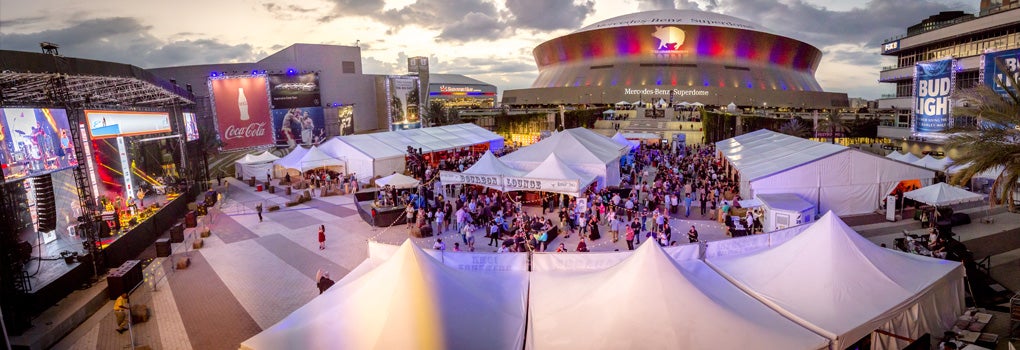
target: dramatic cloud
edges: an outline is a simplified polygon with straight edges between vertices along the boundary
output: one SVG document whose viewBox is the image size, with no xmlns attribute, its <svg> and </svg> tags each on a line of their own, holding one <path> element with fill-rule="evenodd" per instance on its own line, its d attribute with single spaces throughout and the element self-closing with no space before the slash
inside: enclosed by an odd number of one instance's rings
<svg viewBox="0 0 1020 350">
<path fill-rule="evenodd" d="M 486 14 L 473 12 L 468 14 L 458 21 L 454 21 L 444 27 L 436 39 L 458 42 L 462 42 L 469 41 L 481 38 L 491 38 L 500 37 L 500 34 L 507 29 L 506 25 L 500 22 L 498 18 Z"/>
<path fill-rule="evenodd" d="M 369 16 L 379 14 L 383 9 L 385 4 L 385 0 L 330 0 L 326 2 L 333 4 L 333 8 L 326 15 L 319 18 L 319 22 L 328 22 L 342 17 L 351 16 Z"/>
<path fill-rule="evenodd" d="M 152 67 L 227 62 L 241 62 L 254 61 L 259 54 L 249 44 L 237 45 L 229 45 L 208 39 L 199 39 L 166 41 L 149 34 L 151 28 L 133 18 L 117 17 L 88 20 L 71 24 L 69 27 L 32 33 L 0 34 L 0 40 L 4 45 L 4 49 L 37 52 L 39 48 L 38 42 L 46 41 L 59 44 L 61 54 L 69 56 L 133 64 L 144 67 Z"/>
<path fill-rule="evenodd" d="M 588 0 L 577 4 L 563 0 L 506 0 L 505 4 L 512 16 L 510 22 L 513 27 L 548 31 L 560 29 L 573 29 L 580 28 L 583 21 L 594 12 L 594 1 Z"/>
</svg>

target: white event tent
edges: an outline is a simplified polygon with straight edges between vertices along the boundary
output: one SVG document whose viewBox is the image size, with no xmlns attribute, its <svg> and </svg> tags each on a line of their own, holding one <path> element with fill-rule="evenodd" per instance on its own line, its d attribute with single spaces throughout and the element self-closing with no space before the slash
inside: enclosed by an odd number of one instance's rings
<svg viewBox="0 0 1020 350">
<path fill-rule="evenodd" d="M 529 296 L 529 313 L 526 349 L 828 349 L 828 340 L 785 318 L 735 287 L 698 259 L 675 262 L 656 244 L 645 243 L 621 262 L 609 268 L 585 272 L 532 272 Z"/>
<path fill-rule="evenodd" d="M 951 161 L 948 157 L 944 157 L 940 159 L 932 157 L 930 154 L 916 161 L 911 163 L 928 169 L 945 172 L 949 166 Z"/>
<path fill-rule="evenodd" d="M 741 198 L 751 198 L 762 193 L 792 193 L 816 204 L 820 212 L 832 211 L 840 215 L 847 215 L 871 213 L 879 207 L 881 199 L 893 190 L 901 180 L 918 180 L 924 185 L 930 184 L 935 175 L 933 171 L 844 146 L 813 141 L 763 129 L 715 143 L 717 150 L 739 174 Z"/>
<path fill-rule="evenodd" d="M 620 157 L 630 152 L 630 148 L 619 144 L 606 136 L 598 134 L 584 128 L 574 128 L 555 133 L 534 144 L 522 148 L 500 158 L 506 165 L 529 172 L 535 169 L 548 158 L 550 154 L 554 154 L 578 173 L 587 176 L 595 176 L 599 187 L 620 185 Z"/>
<path fill-rule="evenodd" d="M 408 240 L 388 259 L 367 271 L 360 269 L 354 280 L 344 279 L 276 324 L 242 343 L 241 349 L 521 349 L 524 343 L 528 278 L 524 271 L 465 271 L 446 266 Z"/>
<path fill-rule="evenodd" d="M 481 175 L 503 175 L 520 176 L 526 174 L 527 172 L 512 168 L 504 163 L 490 151 L 486 151 L 473 165 L 463 171 L 464 174 Z"/>
<path fill-rule="evenodd" d="M 972 192 L 944 183 L 939 183 L 904 193 L 902 197 L 934 206 L 939 207 L 981 200 L 985 197 L 981 194 Z"/>
<path fill-rule="evenodd" d="M 504 137 L 471 123 L 417 129 L 401 130 L 368 134 L 338 136 L 324 142 L 320 145 L 324 152 L 338 158 L 345 159 L 350 172 L 356 173 L 359 181 L 366 181 L 375 176 L 404 172 L 407 147 L 421 150 L 425 153 L 456 150 L 481 144 L 487 144 L 489 150 L 497 150 L 503 147 Z"/>
<path fill-rule="evenodd" d="M 287 155 L 274 161 L 273 164 L 283 170 L 292 173 L 296 172 L 300 173 L 305 171 L 322 167 L 331 168 L 344 168 L 345 162 L 330 155 L 319 149 L 319 147 L 313 145 L 309 148 L 297 147 Z"/>
<path fill-rule="evenodd" d="M 579 173 L 570 168 L 567 164 L 554 153 L 551 154 L 533 170 L 521 177 L 527 178 L 555 180 L 561 180 L 569 182 L 577 181 L 577 187 L 568 189 L 566 187 L 562 190 L 548 189 L 548 192 L 562 193 L 578 197 L 580 196 L 582 191 L 588 187 L 596 178 L 593 176 Z"/>
<path fill-rule="evenodd" d="M 420 183 L 420 181 L 414 178 L 398 173 L 394 173 L 394 174 L 380 178 L 375 180 L 377 186 L 382 187 L 388 185 L 392 186 L 399 189 L 412 188 L 417 187 Z"/>
<path fill-rule="evenodd" d="M 611 139 L 622 146 L 629 147 L 630 150 L 637 149 L 640 145 L 637 143 L 629 140 L 621 133 L 617 132 Z"/>
<path fill-rule="evenodd" d="M 916 340 L 925 333 L 942 334 L 964 310 L 964 269 L 962 263 L 910 254 L 880 247 L 854 232 L 831 211 L 800 234 L 777 246 L 747 253 L 706 258 L 710 266 L 734 284 L 788 318 L 833 340 L 833 349 L 843 349 L 866 336 L 872 336 L 872 349 L 897 349 L 905 347 L 906 343 L 872 331 L 881 330 Z"/>
<path fill-rule="evenodd" d="M 280 158 L 267 151 L 256 154 L 247 154 L 243 157 L 235 162 L 235 177 L 241 179 L 247 179 L 251 177 L 261 178 L 271 171 L 273 168 L 273 162 Z"/>
</svg>

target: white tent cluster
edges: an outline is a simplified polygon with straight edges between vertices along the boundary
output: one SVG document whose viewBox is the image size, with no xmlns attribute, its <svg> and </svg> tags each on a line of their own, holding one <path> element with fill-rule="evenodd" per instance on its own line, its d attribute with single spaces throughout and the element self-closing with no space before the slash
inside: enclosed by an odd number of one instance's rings
<svg viewBox="0 0 1020 350">
<path fill-rule="evenodd" d="M 503 148 L 504 138 L 475 124 L 466 123 L 446 126 L 334 137 L 315 147 L 323 154 L 338 161 L 346 167 L 345 171 L 356 173 L 359 181 L 365 182 L 377 175 L 383 176 L 404 171 L 407 148 L 421 149 L 425 153 L 456 150 L 486 143 L 491 151 Z M 300 170 L 311 164 L 325 164 L 322 155 L 315 153 L 316 160 L 301 159 L 309 149 L 297 147 L 277 164 L 286 168 Z"/>
<path fill-rule="evenodd" d="M 813 141 L 763 129 L 715 143 L 717 149 L 739 176 L 741 198 L 753 198 L 756 194 L 769 193 L 794 193 L 816 204 L 820 212 L 832 211 L 839 215 L 846 215 L 870 213 L 878 208 L 882 199 L 893 190 L 901 180 L 918 180 L 924 185 L 930 184 L 935 176 L 934 171 L 844 146 Z"/>
<path fill-rule="evenodd" d="M 606 349 L 634 348 L 719 349 L 842 349 L 870 334 L 873 349 L 899 349 L 907 343 L 872 331 L 879 330 L 915 340 L 926 333 L 941 334 L 964 309 L 963 264 L 880 248 L 856 233 L 831 212 L 812 225 L 800 228 L 774 245 L 733 244 L 729 254 L 701 252 L 698 245 L 662 248 L 648 242 L 634 252 L 533 254 L 530 273 L 521 269 L 528 259 L 522 254 L 501 254 L 424 251 L 408 242 L 393 250 L 370 246 L 370 258 L 327 292 L 241 345 L 243 349 L 410 348 L 471 348 L 512 349 L 583 348 Z"/>
<path fill-rule="evenodd" d="M 287 155 L 274 161 L 273 164 L 284 171 L 292 173 L 293 176 L 312 169 L 323 168 L 330 168 L 338 170 L 342 170 L 345 165 L 344 161 L 324 152 L 320 147 L 314 145 L 309 148 L 297 147 Z"/>
<path fill-rule="evenodd" d="M 630 152 L 631 147 L 583 128 L 574 128 L 553 134 L 549 137 L 498 159 L 490 154 L 483 155 L 475 165 L 461 173 L 445 171 L 440 171 L 440 180 L 444 185 L 457 184 L 474 184 L 504 191 L 527 190 L 561 193 L 577 196 L 590 184 L 597 183 L 597 187 L 616 185 L 620 183 L 620 158 Z"/>
</svg>

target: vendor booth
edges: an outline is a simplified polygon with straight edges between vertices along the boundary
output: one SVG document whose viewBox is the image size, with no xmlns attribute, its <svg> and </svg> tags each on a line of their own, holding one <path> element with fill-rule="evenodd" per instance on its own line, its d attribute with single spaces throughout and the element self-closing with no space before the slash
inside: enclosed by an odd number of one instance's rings
<svg viewBox="0 0 1020 350">
<path fill-rule="evenodd" d="M 795 194 L 783 193 L 776 194 L 761 194 L 756 198 L 760 201 L 763 212 L 763 222 L 764 232 L 770 232 L 811 222 L 812 221 L 816 211 L 815 205 Z"/>
<path fill-rule="evenodd" d="M 417 187 L 420 183 L 420 181 L 416 179 L 399 173 L 396 173 L 391 175 L 377 179 L 375 181 L 378 187 L 390 186 L 394 187 L 398 189 L 404 189 L 413 188 Z"/>
<path fill-rule="evenodd" d="M 241 179 L 247 179 L 251 177 L 255 177 L 260 179 L 271 173 L 273 169 L 273 162 L 281 158 L 267 151 L 256 154 L 247 154 L 243 157 L 235 162 L 235 177 Z"/>
<path fill-rule="evenodd" d="M 324 168 L 341 173 L 345 173 L 345 162 L 321 151 L 318 147 L 313 145 L 311 148 L 296 147 L 292 152 L 284 157 L 273 162 L 278 172 L 278 177 L 281 177 L 288 173 L 292 176 L 296 176 L 306 171 L 320 168 Z"/>
<path fill-rule="evenodd" d="M 595 177 L 599 188 L 606 186 L 617 186 L 620 182 L 620 158 L 629 152 L 630 148 L 622 145 L 603 135 L 598 134 L 583 128 L 574 128 L 555 133 L 551 136 L 536 143 L 522 148 L 499 159 L 506 164 L 517 169 L 528 171 L 534 170 L 552 154 L 556 156 L 580 174 Z"/>
</svg>

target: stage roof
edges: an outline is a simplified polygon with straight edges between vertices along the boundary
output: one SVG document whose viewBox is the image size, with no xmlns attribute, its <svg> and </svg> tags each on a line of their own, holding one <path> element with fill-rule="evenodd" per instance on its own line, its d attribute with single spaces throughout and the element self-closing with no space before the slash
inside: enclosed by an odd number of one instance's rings
<svg viewBox="0 0 1020 350">
<path fill-rule="evenodd" d="M 37 53 L 5 50 L 0 50 L 0 61 L 4 67 L 0 74 L 0 95 L 6 105 L 60 105 L 64 103 L 115 106 L 155 107 L 176 104 L 194 104 L 194 95 L 183 88 L 164 80 L 141 68 L 126 64 Z M 58 95 L 52 94 L 62 79 L 67 89 L 67 101 L 62 101 Z"/>
</svg>

